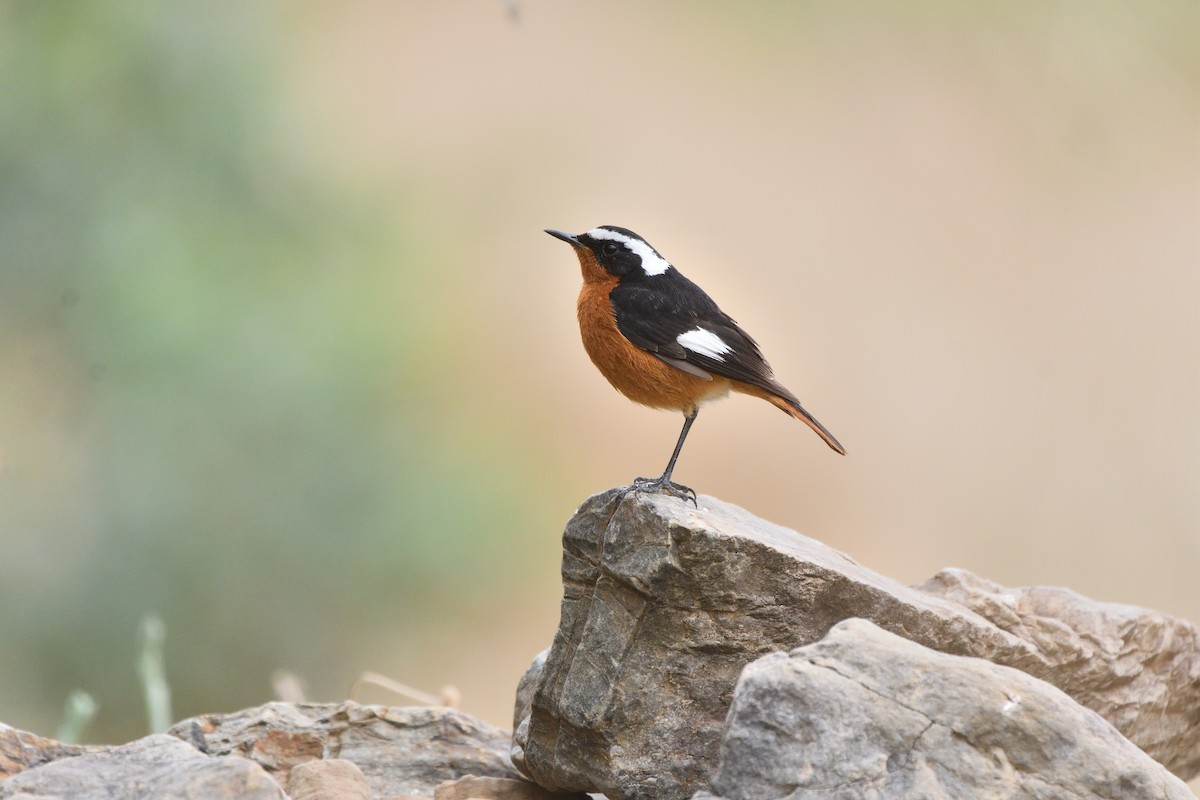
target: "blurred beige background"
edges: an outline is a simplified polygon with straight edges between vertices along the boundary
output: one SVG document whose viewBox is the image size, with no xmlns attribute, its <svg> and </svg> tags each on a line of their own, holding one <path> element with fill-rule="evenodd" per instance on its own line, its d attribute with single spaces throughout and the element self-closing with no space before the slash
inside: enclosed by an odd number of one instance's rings
<svg viewBox="0 0 1200 800">
<path fill-rule="evenodd" d="M 876 570 L 915 583 L 952 564 L 1008 585 L 1051 584 L 1200 621 L 1200 50 L 1200 10 L 1182 2 L 1018 4 L 418 3 L 357 2 L 74 9 L 0 4 L 10 139 L 3 159 L 25 193 L 5 200 L 21 222 L 0 227 L 8 320 L 0 328 L 0 523 L 9 552 L 1 569 L 0 720 L 51 733 L 66 691 L 78 685 L 101 696 L 92 738 L 132 738 L 142 725 L 133 667 L 139 614 L 163 613 L 177 717 L 269 700 L 271 667 L 295 669 L 316 699 L 341 698 L 357 673 L 374 669 L 423 688 L 458 685 L 465 709 L 507 727 L 516 680 L 557 624 L 560 526 L 586 495 L 663 468 L 681 419 L 633 406 L 608 387 L 583 354 L 573 314 L 579 274 L 570 250 L 540 231 L 617 224 L 637 230 L 756 337 L 781 378 L 849 449 L 844 460 L 767 404 L 738 396 L 703 411 L 675 472 L 678 480 L 829 543 Z"/>
</svg>

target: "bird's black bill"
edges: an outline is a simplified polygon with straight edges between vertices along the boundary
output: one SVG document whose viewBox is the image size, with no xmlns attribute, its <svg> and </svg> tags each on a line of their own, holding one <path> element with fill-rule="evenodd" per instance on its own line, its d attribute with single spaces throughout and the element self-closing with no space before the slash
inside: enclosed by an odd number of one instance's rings
<svg viewBox="0 0 1200 800">
<path fill-rule="evenodd" d="M 546 233 L 552 236 L 568 243 L 574 246 L 579 244 L 577 238 L 573 235 L 554 229 L 545 229 Z"/>
</svg>

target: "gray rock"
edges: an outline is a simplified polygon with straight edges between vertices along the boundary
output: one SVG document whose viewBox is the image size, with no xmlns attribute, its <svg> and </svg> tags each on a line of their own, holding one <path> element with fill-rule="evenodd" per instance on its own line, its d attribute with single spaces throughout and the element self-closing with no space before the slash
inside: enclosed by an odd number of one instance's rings
<svg viewBox="0 0 1200 800">
<path fill-rule="evenodd" d="M 518 683 L 515 697 L 513 727 L 514 731 L 529 714 L 534 692 L 549 653 L 548 649 L 537 654 L 530 666 Z"/>
<path fill-rule="evenodd" d="M 167 735 L 156 734 L 113 749 L 63 759 L 27 770 L 0 782 L 0 798 L 35 798 L 41 800 L 140 800 L 147 798 L 174 800 L 236 797 L 242 800 L 287 800 L 282 790 L 256 763 L 233 757 L 215 758 L 204 755 L 184 742 Z"/>
<path fill-rule="evenodd" d="M 197 717 L 177 724 L 168 732 L 212 755 L 234 754 L 255 760 L 284 785 L 291 767 L 315 759 L 343 759 L 351 761 L 362 770 L 375 796 L 403 795 L 432 797 L 438 784 L 467 775 L 521 779 L 508 759 L 510 733 L 458 711 L 449 708 L 368 706 L 346 701 L 338 704 L 308 704 L 272 703 L 230 714 Z"/>
<path fill-rule="evenodd" d="M 679 800 L 705 786 L 715 766 L 721 728 L 741 668 L 763 654 L 816 642 L 838 621 L 860 616 L 926 647 L 952 654 L 977 656 L 1052 680 L 1059 665 L 1042 647 L 945 598 L 885 578 L 824 545 L 710 497 L 700 497 L 700 508 L 661 495 L 621 495 L 615 490 L 588 499 L 567 525 L 563 541 L 564 594 L 559 629 L 536 684 L 529 712 L 517 725 L 513 746 L 526 773 L 542 786 L 560 791 L 600 791 L 614 800 Z M 1125 660 L 1149 664 L 1165 658 L 1161 648 L 1147 640 L 1147 650 L 1128 652 Z M 1180 663 L 1196 663 L 1195 638 L 1180 637 L 1160 645 L 1187 650 Z M 1194 711 L 1200 704 L 1200 689 L 1191 684 L 1173 706 Z M 1107 696 L 1102 678 L 1089 684 L 1088 697 Z M 1200 748 L 1199 736 L 1173 747 Z M 1074 695 L 1069 675 L 1059 686 Z M 1114 672 L 1113 687 L 1126 680 Z"/>
<path fill-rule="evenodd" d="M 747 666 L 739 681 L 724 732 L 713 792 L 731 800 L 960 800 L 1189 800 L 1192 796 L 1185 784 L 1122 736 L 1107 721 L 1048 684 L 1019 671 L 982 660 L 937 653 L 856 618 L 837 624 L 822 641 L 791 652 L 768 655 Z"/>
<path fill-rule="evenodd" d="M 525 761 L 522 743 L 527 740 L 531 707 L 534 693 L 541 676 L 549 650 L 545 650 L 536 655 L 531 665 L 519 681 L 515 696 L 513 728 L 513 742 L 510 754 L 512 763 L 518 771 L 528 774 Z"/>
<path fill-rule="evenodd" d="M 957 568 L 942 571 L 918 588 L 961 604 L 1003 630 L 1034 644 L 1048 666 L 1031 672 L 1071 694 L 1077 702 L 1101 714 L 1141 748 L 1180 777 L 1189 779 L 1200 773 L 1200 646 L 1197 629 L 1189 623 L 1152 610 L 1125 605 L 1096 602 L 1067 589 L 1052 587 L 1006 588 Z"/>
<path fill-rule="evenodd" d="M 103 750 L 101 746 L 72 745 L 44 737 L 0 723 L 0 780 L 32 768 L 60 759 Z"/>
</svg>

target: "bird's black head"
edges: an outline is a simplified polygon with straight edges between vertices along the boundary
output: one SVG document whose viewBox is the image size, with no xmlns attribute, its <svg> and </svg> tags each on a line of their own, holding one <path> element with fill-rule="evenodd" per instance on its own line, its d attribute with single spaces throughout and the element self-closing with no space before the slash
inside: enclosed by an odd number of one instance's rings
<svg viewBox="0 0 1200 800">
<path fill-rule="evenodd" d="M 578 235 L 571 235 L 557 230 L 547 229 L 547 233 L 568 243 L 577 249 L 589 252 L 606 272 L 619 278 L 661 275 L 673 268 L 653 247 L 637 234 L 625 228 L 605 225 Z"/>
</svg>

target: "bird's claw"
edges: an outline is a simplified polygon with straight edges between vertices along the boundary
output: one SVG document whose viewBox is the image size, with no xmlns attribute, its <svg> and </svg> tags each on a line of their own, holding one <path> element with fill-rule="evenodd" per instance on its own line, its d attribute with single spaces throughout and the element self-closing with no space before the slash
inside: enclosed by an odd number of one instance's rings
<svg viewBox="0 0 1200 800">
<path fill-rule="evenodd" d="M 666 494 L 686 501 L 690 501 L 698 508 L 697 496 L 695 491 L 691 488 L 671 481 L 664 476 L 656 478 L 637 477 L 627 491 L 631 491 Z"/>
</svg>

